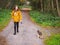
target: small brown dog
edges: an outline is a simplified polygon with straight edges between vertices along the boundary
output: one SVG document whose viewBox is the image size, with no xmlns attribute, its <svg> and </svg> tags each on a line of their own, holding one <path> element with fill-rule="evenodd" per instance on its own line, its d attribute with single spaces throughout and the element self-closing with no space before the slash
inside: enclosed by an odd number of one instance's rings
<svg viewBox="0 0 60 45">
<path fill-rule="evenodd" d="M 43 39 L 42 32 L 41 33 L 38 29 L 37 31 L 38 35 L 39 38 Z"/>
</svg>

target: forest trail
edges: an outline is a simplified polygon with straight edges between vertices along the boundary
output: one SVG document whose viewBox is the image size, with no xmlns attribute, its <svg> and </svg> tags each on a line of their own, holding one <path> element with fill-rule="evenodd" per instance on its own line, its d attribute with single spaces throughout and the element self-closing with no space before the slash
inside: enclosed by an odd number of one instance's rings
<svg viewBox="0 0 60 45">
<path fill-rule="evenodd" d="M 42 31 L 40 27 L 39 27 L 33 23 L 31 21 L 27 13 L 26 12 L 22 12 L 23 18 L 22 25 L 20 22 L 19 25 L 19 33 L 18 33 L 15 35 L 13 35 L 14 31 L 13 26 L 13 21 L 11 20 L 7 27 L 4 29 L 3 30 L 0 34 L 1 34 L 6 37 L 7 41 L 9 45 L 44 45 L 43 40 L 38 38 L 37 33 L 38 35 L 37 30 L 41 30 Z"/>
</svg>

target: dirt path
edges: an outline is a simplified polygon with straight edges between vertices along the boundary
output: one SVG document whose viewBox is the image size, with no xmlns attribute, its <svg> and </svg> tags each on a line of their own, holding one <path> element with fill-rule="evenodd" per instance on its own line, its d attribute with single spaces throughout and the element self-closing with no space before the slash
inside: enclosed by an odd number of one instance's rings
<svg viewBox="0 0 60 45">
<path fill-rule="evenodd" d="M 30 21 L 28 16 L 27 13 L 23 12 L 22 11 L 23 16 L 23 20 L 22 25 L 20 22 L 19 27 L 19 33 L 18 33 L 15 35 L 13 35 L 14 30 L 13 29 L 13 21 L 11 19 L 11 21 L 7 27 L 0 33 L 1 34 L 6 37 L 9 44 L 10 45 L 44 45 L 42 40 L 38 38 L 37 33 L 38 28 L 39 30 L 41 30 L 40 27 L 38 27 L 38 26 L 34 24 Z"/>
</svg>

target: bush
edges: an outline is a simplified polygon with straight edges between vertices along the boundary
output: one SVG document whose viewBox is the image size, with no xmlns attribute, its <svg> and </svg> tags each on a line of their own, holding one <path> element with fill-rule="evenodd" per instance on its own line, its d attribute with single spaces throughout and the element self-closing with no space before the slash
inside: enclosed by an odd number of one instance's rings
<svg viewBox="0 0 60 45">
<path fill-rule="evenodd" d="M 56 35 L 52 35 L 52 36 L 48 38 L 44 41 L 46 45 L 60 45 L 60 34 L 54 34 Z"/>
<path fill-rule="evenodd" d="M 10 14 L 11 10 L 5 9 L 1 9 L 0 12 L 0 30 L 5 27 L 8 23 L 10 19 Z"/>
<path fill-rule="evenodd" d="M 60 17 L 59 17 L 55 15 L 55 16 L 50 13 L 42 13 L 38 11 L 30 11 L 30 15 L 33 20 L 37 23 L 43 26 L 55 26 L 53 27 L 57 26 L 60 27 Z"/>
</svg>

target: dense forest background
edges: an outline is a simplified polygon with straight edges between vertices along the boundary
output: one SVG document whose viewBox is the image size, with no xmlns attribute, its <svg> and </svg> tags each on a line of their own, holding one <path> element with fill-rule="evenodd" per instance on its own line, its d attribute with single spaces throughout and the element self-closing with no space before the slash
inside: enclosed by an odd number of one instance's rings
<svg viewBox="0 0 60 45">
<path fill-rule="evenodd" d="M 12 8 L 15 4 L 19 4 L 20 5 L 25 3 L 25 1 L 30 1 L 30 5 L 34 8 L 33 9 L 37 10 L 36 9 L 41 11 L 42 12 L 50 12 L 54 14 L 58 14 L 59 17 L 60 15 L 60 2 L 59 4 L 60 0 L 31 0 L 33 1 L 29 0 L 3 0 L 1 1 L 0 2 L 0 8 Z"/>
<path fill-rule="evenodd" d="M 54 14 L 54 11 L 56 13 L 57 11 L 59 17 L 60 15 L 60 2 L 59 4 L 60 0 L 36 0 L 38 1 L 34 0 L 33 1 L 29 0 L 31 1 L 31 5 L 34 6 L 34 9 L 37 9 L 41 11 L 42 12 L 50 12 Z"/>
</svg>

